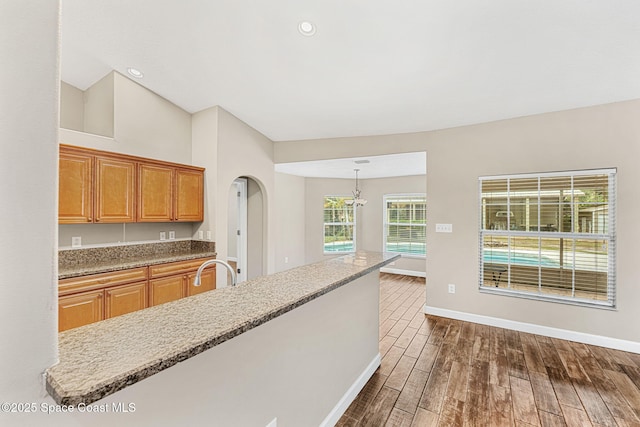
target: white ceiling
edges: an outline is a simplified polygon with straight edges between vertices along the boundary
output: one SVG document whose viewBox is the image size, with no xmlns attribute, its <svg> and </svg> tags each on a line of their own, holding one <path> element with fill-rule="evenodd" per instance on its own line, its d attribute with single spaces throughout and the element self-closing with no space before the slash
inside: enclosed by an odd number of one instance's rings
<svg viewBox="0 0 640 427">
<path fill-rule="evenodd" d="M 125 74 L 127 67 L 137 67 L 146 74 L 139 83 L 192 113 L 218 104 L 275 141 L 424 131 L 631 99 L 640 98 L 640 1 L 634 0 L 410 0 L 393 2 L 385 0 L 62 0 L 61 41 L 61 79 L 84 90 L 113 69 Z M 301 20 L 311 20 L 318 28 L 313 38 L 300 35 L 296 29 Z"/>
<path fill-rule="evenodd" d="M 276 164 L 274 169 L 278 172 L 307 177 L 320 178 L 355 178 L 355 169 L 359 169 L 358 177 L 362 179 L 392 177 L 401 176 L 422 175 L 426 174 L 426 152 L 417 152 L 415 153 L 408 153 L 352 158 L 345 158 L 339 159 Z"/>
</svg>

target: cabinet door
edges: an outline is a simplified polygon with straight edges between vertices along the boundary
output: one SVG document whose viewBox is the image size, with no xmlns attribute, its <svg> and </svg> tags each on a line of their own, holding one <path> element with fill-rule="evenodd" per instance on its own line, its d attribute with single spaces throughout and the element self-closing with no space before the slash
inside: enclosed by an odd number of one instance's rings
<svg viewBox="0 0 640 427">
<path fill-rule="evenodd" d="M 96 209 L 95 222 L 112 223 L 122 223 L 135 221 L 134 197 L 135 183 L 135 170 L 136 165 L 134 161 L 97 156 L 96 159 Z"/>
<path fill-rule="evenodd" d="M 167 222 L 173 220 L 173 180 L 174 168 L 147 164 L 140 164 L 138 168 L 138 221 L 145 222 Z"/>
<path fill-rule="evenodd" d="M 216 289 L 216 270 L 214 265 L 214 268 L 208 268 L 204 270 L 201 276 L 201 286 L 195 286 L 193 285 L 196 274 L 195 272 L 187 274 L 187 280 L 188 294 L 189 296 Z"/>
<path fill-rule="evenodd" d="M 93 156 L 81 153 L 70 152 L 61 147 L 59 161 L 59 223 L 85 223 L 93 221 L 93 193 L 92 189 L 93 175 Z"/>
<path fill-rule="evenodd" d="M 105 318 L 109 318 L 139 310 L 146 308 L 148 306 L 147 289 L 147 282 L 141 282 L 110 288 L 105 290 Z"/>
<path fill-rule="evenodd" d="M 103 290 L 98 290 L 60 297 L 58 305 L 59 331 L 62 331 L 99 321 L 104 319 L 103 304 Z"/>
<path fill-rule="evenodd" d="M 203 221 L 204 217 L 204 174 L 202 171 L 183 169 L 178 168 L 176 171 L 176 187 L 175 220 L 180 221 Z"/>
<path fill-rule="evenodd" d="M 176 300 L 186 296 L 185 283 L 185 275 L 181 275 L 169 276 L 164 278 L 149 280 L 149 305 L 153 306 Z"/>
</svg>

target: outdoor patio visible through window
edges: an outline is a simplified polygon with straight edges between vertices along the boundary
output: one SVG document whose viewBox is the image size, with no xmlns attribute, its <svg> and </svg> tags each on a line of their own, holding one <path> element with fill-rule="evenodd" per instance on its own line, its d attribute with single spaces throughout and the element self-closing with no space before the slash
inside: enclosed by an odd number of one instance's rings
<svg viewBox="0 0 640 427">
<path fill-rule="evenodd" d="M 417 195 L 386 195 L 384 199 L 385 208 L 384 229 L 385 242 L 384 243 L 384 251 L 424 257 L 426 253 L 426 198 L 424 194 Z"/>
<path fill-rule="evenodd" d="M 604 170 L 488 177 L 480 177 L 480 289 L 589 305 L 615 306 L 615 170 Z"/>
<path fill-rule="evenodd" d="M 355 251 L 355 214 L 353 205 L 348 205 L 344 202 L 352 199 L 352 197 L 330 196 L 324 197 L 324 252 L 351 252 Z"/>
</svg>

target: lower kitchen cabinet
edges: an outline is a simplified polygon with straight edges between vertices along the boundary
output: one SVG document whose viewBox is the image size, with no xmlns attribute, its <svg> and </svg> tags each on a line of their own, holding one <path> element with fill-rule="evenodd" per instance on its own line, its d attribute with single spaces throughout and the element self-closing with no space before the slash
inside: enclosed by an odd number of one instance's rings
<svg viewBox="0 0 640 427">
<path fill-rule="evenodd" d="M 63 331 L 95 322 L 99 321 L 104 319 L 104 292 L 102 289 L 93 291 L 83 292 L 71 295 L 59 297 L 58 310 L 58 315 L 59 331 Z"/>
<path fill-rule="evenodd" d="M 210 266 L 205 269 L 201 276 L 201 286 L 197 287 L 193 285 L 197 269 L 207 259 L 197 259 L 152 266 L 149 267 L 149 273 L 150 305 L 152 306 L 215 289 L 216 277 L 216 273 L 215 265 Z"/>
<path fill-rule="evenodd" d="M 196 259 L 148 266 L 59 280 L 59 332 L 168 302 L 216 289 L 216 270 L 215 265 L 206 268 L 201 275 L 201 286 L 196 287 L 193 284 L 197 270 L 202 263 L 211 258 Z"/>
<path fill-rule="evenodd" d="M 129 284 L 106 289 L 105 292 L 105 318 L 110 318 L 146 308 L 148 307 L 147 288 L 147 282 L 141 282 L 139 283 Z"/>
<path fill-rule="evenodd" d="M 186 296 L 184 279 L 183 275 L 176 275 L 163 278 L 155 279 L 149 281 L 150 297 L 150 305 L 153 306 L 180 299 Z"/>
<path fill-rule="evenodd" d="M 201 275 L 200 287 L 193 284 L 195 279 L 196 273 L 194 272 L 187 275 L 187 296 L 191 296 L 215 289 L 216 285 L 216 271 L 215 266 L 211 268 L 206 268 Z"/>
</svg>

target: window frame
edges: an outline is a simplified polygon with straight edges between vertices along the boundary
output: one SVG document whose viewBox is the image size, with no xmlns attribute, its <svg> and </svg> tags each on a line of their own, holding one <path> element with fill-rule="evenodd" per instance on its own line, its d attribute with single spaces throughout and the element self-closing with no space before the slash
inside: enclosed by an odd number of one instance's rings
<svg viewBox="0 0 640 427">
<path fill-rule="evenodd" d="M 355 204 L 348 206 L 352 211 L 353 222 L 330 222 L 328 223 L 324 221 L 324 214 L 326 199 L 331 198 L 339 198 L 347 200 L 354 200 L 352 195 L 334 195 L 323 195 L 323 235 L 322 239 L 323 245 L 323 255 L 338 255 L 355 253 L 357 250 L 357 241 L 356 237 L 357 223 L 357 212 Z M 352 236 L 353 248 L 352 250 L 330 251 L 326 250 L 325 241 L 326 237 L 325 230 L 327 225 L 346 225 L 351 225 L 353 231 Z"/>
<path fill-rule="evenodd" d="M 490 176 L 482 176 L 478 178 L 478 198 L 479 202 L 478 219 L 478 228 L 479 232 L 478 251 L 479 276 L 478 281 L 480 292 L 503 295 L 596 308 L 616 310 L 617 306 L 616 295 L 616 241 L 617 169 L 613 168 L 599 169 L 502 175 Z M 511 289 L 511 267 L 519 263 L 511 263 L 511 239 L 515 237 L 538 238 L 538 246 L 542 245 L 542 239 L 571 239 L 575 242 L 580 239 L 597 241 L 602 240 L 607 242 L 607 300 L 602 300 L 575 296 L 576 274 L 577 269 L 575 263 L 572 267 L 572 296 L 566 296 L 549 293 L 543 293 L 539 290 L 543 287 L 542 270 L 542 264 L 538 264 L 538 292 Z M 483 203 L 483 182 L 493 180 L 507 180 L 507 212 L 513 216 L 511 209 L 511 196 L 510 183 L 512 179 L 538 179 L 538 210 L 543 207 L 541 192 L 541 179 L 568 176 L 571 180 L 572 197 L 571 202 L 571 231 L 542 230 L 543 226 L 539 222 L 536 231 L 511 230 L 509 226 L 506 230 L 485 228 L 485 215 Z M 607 232 L 593 233 L 576 231 L 576 214 L 573 207 L 575 203 L 573 198 L 575 188 L 573 184 L 575 177 L 595 176 L 607 174 Z M 491 279 L 485 284 L 485 277 L 483 249 L 486 236 L 500 236 L 508 238 L 508 259 L 506 263 L 507 271 L 500 274 L 508 274 L 507 282 L 508 288 L 498 288 Z M 575 245 L 571 251 L 574 261 L 577 251 Z"/>
<path fill-rule="evenodd" d="M 382 252 L 402 254 L 400 256 L 407 258 L 426 259 L 426 233 L 427 229 L 426 212 L 426 193 L 392 193 L 388 194 L 384 194 L 382 207 L 383 215 L 382 246 Z M 391 251 L 387 250 L 388 227 L 391 225 L 408 225 L 406 224 L 395 224 L 387 221 L 388 215 L 387 201 L 390 199 L 400 199 L 402 198 L 413 199 L 411 198 L 420 199 L 424 199 L 425 209 L 425 224 L 410 224 L 411 227 L 424 227 L 425 242 L 424 240 L 425 254 L 420 254 L 410 253 L 398 251 Z"/>
</svg>

